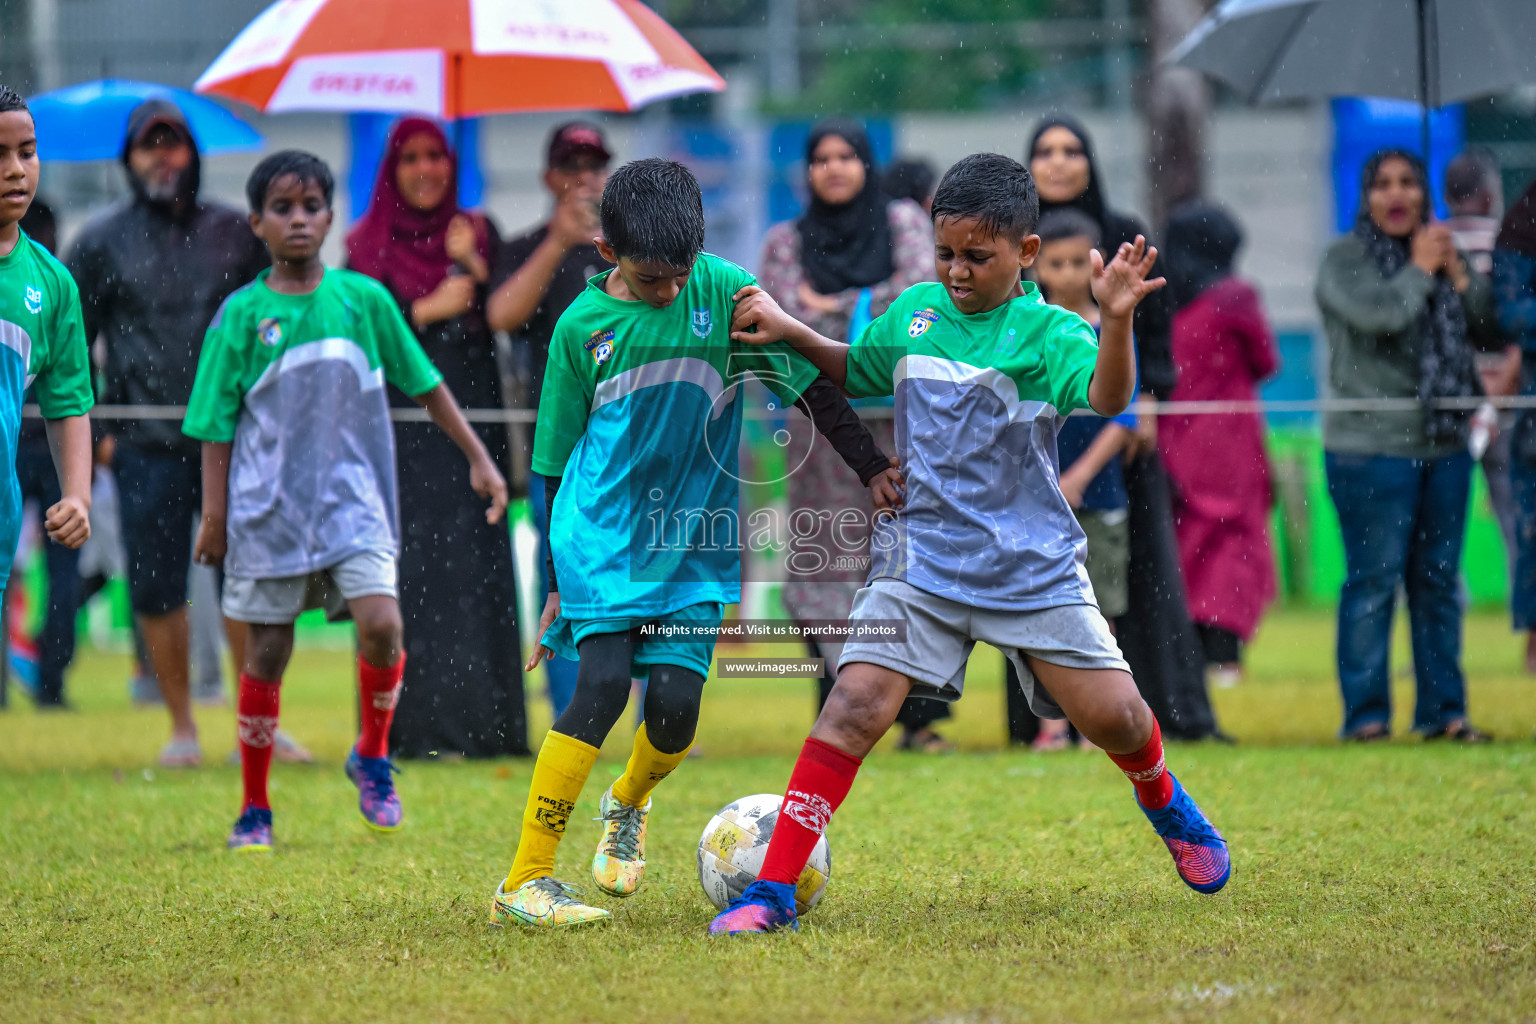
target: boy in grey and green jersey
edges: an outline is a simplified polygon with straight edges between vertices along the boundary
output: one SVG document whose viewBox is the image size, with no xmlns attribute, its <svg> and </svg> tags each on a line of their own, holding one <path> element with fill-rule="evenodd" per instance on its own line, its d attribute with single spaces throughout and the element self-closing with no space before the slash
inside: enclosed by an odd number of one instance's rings
<svg viewBox="0 0 1536 1024">
<path fill-rule="evenodd" d="M 399 557 L 394 445 L 385 382 L 412 396 L 430 391 L 442 381 L 382 284 L 349 270 L 328 268 L 315 291 L 305 295 L 279 294 L 267 285 L 270 269 L 228 297 L 208 329 L 183 430 L 203 442 L 233 442 L 228 497 L 229 552 L 224 563 L 227 576 L 244 579 L 290 577 L 325 570 L 364 550 Z"/>
<path fill-rule="evenodd" d="M 1199 892 L 1214 893 L 1230 878 L 1226 842 L 1165 767 L 1159 730 L 1096 604 L 1085 572 L 1083 535 L 1060 488 L 1055 437 L 1065 415 L 1081 407 L 1114 416 L 1133 398 L 1136 376 L 1131 324 L 1136 305 L 1165 282 L 1146 279 L 1157 254 L 1141 238 L 1120 247 L 1108 264 L 1094 251 L 1092 292 L 1101 312 L 1100 336 L 1079 315 L 1044 303 L 1034 285 L 1019 282 L 1040 251 L 1038 196 L 1028 169 L 1004 155 L 982 154 L 964 158 L 946 173 L 933 199 L 936 283 L 916 285 L 903 294 L 849 346 L 824 338 L 785 314 L 768 294 L 745 288 L 732 321 L 733 339 L 789 342 L 853 395 L 895 395 L 897 449 L 907 482 L 906 501 L 893 520 L 875 526 L 870 580 L 854 600 L 852 621 L 904 619 L 906 636 L 891 644 L 858 639 L 844 646 L 836 684 L 795 765 L 758 879 L 709 926 L 712 935 L 765 932 L 798 927 L 795 885 L 866 757 L 911 693 L 957 700 L 963 691 L 966 660 L 977 641 L 996 645 L 1018 669 L 1032 708 L 1040 717 L 1069 718 L 1131 780 L 1138 803 L 1171 853 L 1181 880 Z"/>
<path fill-rule="evenodd" d="M 387 832 L 401 828 L 402 813 L 388 756 L 388 735 L 404 672 L 403 633 L 396 588 L 399 539 L 393 433 L 384 385 L 390 382 L 417 400 L 467 457 L 472 489 L 490 500 L 486 523 L 499 523 L 506 504 L 506 484 L 386 290 L 370 277 L 325 267 L 318 256 L 330 222 L 334 182 L 328 167 L 312 154 L 283 150 L 258 163 L 247 183 L 251 228 L 272 253 L 273 266 L 227 298 L 207 331 L 183 431 L 202 441 L 203 513 L 194 552 L 198 562 L 225 566 L 224 615 L 249 627 L 237 706 L 244 798 L 226 845 L 236 851 L 268 851 L 274 842 L 267 779 L 278 718 L 280 682 L 292 652 L 294 619 L 309 606 L 349 614 L 357 624 L 360 735 L 346 762 L 346 774 L 359 790 L 359 808 L 368 827 Z"/>
<path fill-rule="evenodd" d="M 16 461 L 24 393 L 32 386 L 47 429 L 63 498 L 46 511 L 44 524 L 52 541 L 77 549 L 89 535 L 91 452 L 88 413 L 93 404 L 88 352 L 77 289 L 68 272 L 46 250 L 22 231 L 19 223 L 34 199 L 40 167 L 35 126 L 26 104 L 17 93 L 0 84 L 0 454 L 5 469 L 0 477 L 0 602 L 4 597 L 22 525 L 22 503 Z"/>
</svg>

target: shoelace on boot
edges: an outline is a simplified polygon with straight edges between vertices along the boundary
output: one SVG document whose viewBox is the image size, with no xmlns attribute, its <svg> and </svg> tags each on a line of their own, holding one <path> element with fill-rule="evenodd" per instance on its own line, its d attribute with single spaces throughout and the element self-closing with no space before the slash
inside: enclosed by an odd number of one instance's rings
<svg viewBox="0 0 1536 1024">
<path fill-rule="evenodd" d="M 609 855 L 632 861 L 638 859 L 639 834 L 643 818 L 643 809 L 614 801 L 607 812 L 594 820 L 608 822 L 617 822 L 618 826 L 611 837 L 604 841 Z"/>
</svg>

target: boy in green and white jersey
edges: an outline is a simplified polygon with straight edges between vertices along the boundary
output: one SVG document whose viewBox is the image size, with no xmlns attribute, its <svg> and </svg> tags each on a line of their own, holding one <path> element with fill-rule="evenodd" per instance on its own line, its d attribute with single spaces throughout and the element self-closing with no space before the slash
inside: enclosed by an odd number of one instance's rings
<svg viewBox="0 0 1536 1024">
<path fill-rule="evenodd" d="M 386 745 L 405 663 L 396 583 L 399 548 L 393 434 L 384 384 L 393 384 L 416 399 L 467 456 L 471 488 L 491 502 L 486 521 L 498 523 L 506 506 L 506 484 L 383 285 L 358 273 L 324 267 L 318 253 L 331 224 L 334 181 L 325 162 L 307 153 L 285 150 L 258 163 L 247 184 L 252 229 L 270 249 L 274 266 L 228 297 L 208 329 L 183 430 L 203 443 L 203 518 L 194 553 L 199 562 L 225 567 L 224 615 L 249 625 L 246 661 L 241 673 L 237 712 L 245 798 L 227 846 L 237 850 L 270 850 L 273 823 L 266 787 L 282 677 L 292 652 L 294 619 L 309 606 L 350 614 L 358 626 L 361 732 L 345 768 L 358 790 L 364 822 L 382 832 L 400 828 L 402 816 Z"/>
<path fill-rule="evenodd" d="M 22 498 L 15 466 L 23 397 L 31 385 L 44 419 L 63 498 L 45 512 L 45 526 L 52 541 L 77 549 L 89 536 L 91 449 L 88 413 L 93 404 L 89 359 L 76 286 L 66 269 L 19 227 L 35 196 L 40 168 L 34 120 L 21 96 L 0 84 L 0 440 L 4 471 L 0 479 L 0 597 L 3 601 L 22 525 Z"/>
</svg>

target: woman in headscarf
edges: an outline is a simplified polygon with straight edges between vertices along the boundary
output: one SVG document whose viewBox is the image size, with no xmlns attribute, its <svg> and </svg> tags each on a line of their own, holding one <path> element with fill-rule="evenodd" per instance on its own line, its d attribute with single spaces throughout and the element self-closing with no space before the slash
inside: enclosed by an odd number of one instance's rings
<svg viewBox="0 0 1536 1024">
<path fill-rule="evenodd" d="M 910 285 L 934 279 L 932 224 L 921 206 L 909 199 L 893 200 L 882 191 L 865 129 L 853 121 L 828 120 L 812 128 L 806 148 L 809 206 L 801 218 L 772 226 L 765 238 L 758 281 L 788 313 L 827 337 L 848 342 Z M 798 622 L 848 619 L 855 593 L 866 579 L 871 528 L 868 492 L 828 444 L 813 444 L 803 464 L 787 478 L 791 525 L 817 523 L 817 534 L 799 540 L 805 546 L 819 545 L 829 557 L 790 561 L 791 577 L 782 590 L 785 607 Z M 937 751 L 950 747 L 931 727 L 949 714 L 946 703 L 911 698 L 897 718 L 904 728 L 902 747 Z M 826 660 L 819 696 L 824 703 L 834 679 L 842 643 L 826 640 L 811 645 Z M 894 452 L 893 420 L 879 417 L 867 424 L 883 451 Z M 832 517 L 851 510 L 859 514 L 858 524 L 833 526 Z M 797 565 L 808 565 L 809 571 L 793 573 Z"/>
<path fill-rule="evenodd" d="M 401 515 L 400 602 L 408 636 L 404 684 L 390 740 L 391 749 L 407 757 L 455 753 L 476 757 L 528 753 L 511 543 L 506 525 L 488 526 L 478 500 L 466 496 L 450 440 L 427 424 L 396 424 Z M 457 399 L 469 408 L 502 408 L 502 395 L 493 339 L 484 317 L 485 284 L 499 239 L 489 219 L 458 207 L 456 160 L 444 132 L 432 121 L 406 117 L 391 130 L 369 208 L 347 238 L 348 265 L 387 286 Z M 498 424 L 476 424 L 480 439 L 507 474 L 507 432 Z M 393 394 L 394 405 L 414 407 L 404 396 Z"/>
<path fill-rule="evenodd" d="M 1138 444 L 1123 473 L 1129 500 L 1130 563 L 1128 568 L 1129 612 L 1119 620 L 1118 641 L 1147 702 L 1152 707 L 1165 733 L 1186 740 L 1219 734 L 1204 685 L 1204 660 L 1198 636 L 1188 614 L 1171 511 L 1168 481 L 1156 445 L 1157 416 L 1138 416 Z M 1100 225 L 1101 251 L 1111 257 L 1120 245 L 1148 232 L 1138 219 L 1108 208 L 1089 135 L 1075 119 L 1055 115 L 1039 122 L 1025 154 L 1040 197 L 1041 214 L 1064 207 L 1078 210 Z M 1170 354 L 1167 288 L 1149 295 L 1137 308 L 1134 321 L 1140 387 L 1139 402 L 1169 398 L 1176 376 Z M 1015 741 L 1029 741 L 1032 722 L 1011 674 L 1008 688 L 1010 733 Z"/>
<path fill-rule="evenodd" d="M 1157 439 L 1172 485 L 1174 521 L 1191 616 L 1200 634 L 1206 659 L 1217 685 L 1234 685 L 1241 678 L 1241 646 L 1251 638 L 1275 592 L 1275 571 L 1268 521 L 1273 495 L 1262 418 L 1256 413 L 1164 416 Z M 1258 384 L 1279 370 L 1279 353 L 1255 288 L 1233 274 L 1233 261 L 1244 237 L 1238 224 L 1224 209 L 1198 201 L 1181 206 L 1168 222 L 1163 254 L 1174 313 L 1171 332 L 1172 354 L 1178 374 L 1171 401 L 1256 401 Z"/>
<path fill-rule="evenodd" d="M 1480 393 L 1471 337 L 1493 329 L 1491 288 L 1455 248 L 1448 227 L 1430 221 L 1430 195 L 1422 165 L 1412 154 L 1389 149 L 1374 156 L 1363 169 L 1360 209 L 1354 229 L 1330 245 L 1317 276 L 1316 295 L 1329 348 L 1329 395 L 1337 399 L 1411 399 L 1415 404 L 1405 410 L 1333 411 L 1323 417 L 1328 487 L 1341 523 L 1347 574 L 1340 598 L 1337 659 L 1344 706 L 1343 738 L 1366 741 L 1387 738 L 1391 727 L 1390 649 L 1394 605 L 1399 584 L 1406 588 L 1417 693 L 1413 727 L 1427 737 L 1479 743 L 1488 737 L 1468 722 L 1461 657 L 1462 609 L 1457 584 L 1471 483 L 1472 460 L 1467 449 L 1470 409 L 1442 408 L 1439 400 L 1470 398 Z"/>
<path fill-rule="evenodd" d="M 1521 394 L 1536 395 L 1536 376 L 1529 371 L 1531 353 L 1536 352 L 1536 180 L 1506 212 L 1496 238 L 1492 270 L 1497 321 L 1505 337 L 1522 350 Z M 1526 672 L 1536 674 L 1536 409 L 1519 413 L 1511 440 L 1510 473 L 1517 518 L 1515 567 L 1511 584 L 1511 605 L 1514 629 L 1527 633 Z"/>
</svg>

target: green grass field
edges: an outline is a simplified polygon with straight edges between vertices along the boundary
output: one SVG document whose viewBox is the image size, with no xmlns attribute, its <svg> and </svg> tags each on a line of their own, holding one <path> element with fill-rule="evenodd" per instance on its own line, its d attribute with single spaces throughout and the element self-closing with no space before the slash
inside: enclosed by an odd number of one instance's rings
<svg viewBox="0 0 1536 1024">
<path fill-rule="evenodd" d="M 529 761 L 409 764 L 399 782 L 409 825 L 394 837 L 368 834 L 339 766 L 352 736 L 350 656 L 339 651 L 300 652 L 284 690 L 284 725 L 314 748 L 322 764 L 274 769 L 277 853 L 234 857 L 221 848 L 239 796 L 230 710 L 200 711 L 209 768 L 179 774 L 147 769 L 166 729 L 163 713 L 128 707 L 125 656 L 86 652 L 69 683 L 80 714 L 40 716 L 21 705 L 0 716 L 0 1021 L 314 1021 L 809 1021 L 1536 1020 L 1536 682 L 1520 674 L 1521 647 L 1501 618 L 1481 613 L 1468 622 L 1467 655 L 1474 719 L 1502 742 L 1473 750 L 1404 740 L 1363 749 L 1334 743 L 1340 706 L 1331 670 L 1332 622 L 1321 612 L 1275 614 L 1252 651 L 1251 680 L 1217 696 L 1221 719 L 1240 745 L 1171 746 L 1168 761 L 1233 842 L 1234 880 L 1219 896 L 1186 891 L 1115 770 L 1100 754 L 1039 755 L 1002 749 L 1001 658 L 983 650 L 949 731 L 964 751 L 948 758 L 877 751 L 830 831 L 834 869 L 826 897 L 798 935 L 711 941 L 703 932 L 713 912 L 696 884 L 693 848 L 710 813 L 736 796 L 780 789 L 812 716 L 809 681 L 711 683 L 700 728 L 702 751 L 657 793 L 646 885 L 603 929 L 569 935 L 499 930 L 486 924 L 490 893 L 509 863 L 530 769 Z M 617 729 L 572 821 L 559 870 L 580 883 L 597 834 L 595 800 L 627 752 L 627 731 Z M 1409 686 L 1399 685 L 1400 731 L 1412 706 Z"/>
</svg>

